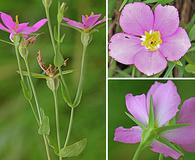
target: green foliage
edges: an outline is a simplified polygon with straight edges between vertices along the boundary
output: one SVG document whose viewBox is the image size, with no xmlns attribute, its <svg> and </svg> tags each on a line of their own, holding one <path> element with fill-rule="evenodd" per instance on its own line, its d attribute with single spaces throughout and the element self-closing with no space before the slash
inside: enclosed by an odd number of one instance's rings
<svg viewBox="0 0 195 160">
<path fill-rule="evenodd" d="M 45 115 L 44 111 L 42 108 L 40 109 L 42 122 L 39 127 L 38 133 L 41 135 L 49 135 L 50 134 L 50 130 L 49 117 Z"/>
<path fill-rule="evenodd" d="M 85 138 L 71 145 L 65 147 L 60 150 L 59 156 L 66 158 L 71 157 L 79 156 L 83 151 L 85 148 L 87 144 L 87 139 Z"/>
<path fill-rule="evenodd" d="M 185 70 L 189 73 L 191 73 L 195 74 L 195 65 L 193 64 L 189 64 L 185 66 Z"/>
<path fill-rule="evenodd" d="M 189 33 L 189 36 L 191 41 L 195 40 L 195 24 L 194 24 Z"/>
</svg>

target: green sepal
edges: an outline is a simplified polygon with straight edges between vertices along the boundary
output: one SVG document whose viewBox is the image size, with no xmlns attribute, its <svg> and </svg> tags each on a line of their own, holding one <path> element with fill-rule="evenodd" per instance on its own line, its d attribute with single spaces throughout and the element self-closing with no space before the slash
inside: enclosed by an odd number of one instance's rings
<svg viewBox="0 0 195 160">
<path fill-rule="evenodd" d="M 63 26 L 71 28 L 79 32 L 82 32 L 82 30 L 72 26 L 69 26 L 69 25 L 65 23 L 61 23 L 62 26 L 63 24 Z"/>
<path fill-rule="evenodd" d="M 183 156 L 184 155 L 181 149 L 177 147 L 177 145 L 172 143 L 168 140 L 165 138 L 161 137 L 157 137 L 157 140 L 162 143 L 166 145 L 172 149 L 176 151 L 182 155 Z"/>
<path fill-rule="evenodd" d="M 23 93 L 25 98 L 30 101 L 32 98 L 32 92 L 29 85 L 27 88 L 27 86 L 23 80 L 20 81 Z"/>
<path fill-rule="evenodd" d="M 143 129 L 146 127 L 141 123 L 141 122 L 136 119 L 131 115 L 129 113 L 125 112 L 126 115 L 139 126 Z"/>
<path fill-rule="evenodd" d="M 186 127 L 190 125 L 188 124 L 176 124 L 172 125 L 165 126 L 158 128 L 154 129 L 155 132 L 159 135 L 163 133 L 164 132 L 176 129 Z"/>
<path fill-rule="evenodd" d="M 183 66 L 182 62 L 179 60 L 178 61 L 174 61 L 175 64 L 179 66 Z"/>
<path fill-rule="evenodd" d="M 82 153 L 85 148 L 87 144 L 87 139 L 85 138 L 71 145 L 65 147 L 60 150 L 59 155 L 60 156 L 66 158 L 70 157 L 74 157 L 78 156 Z"/>
<path fill-rule="evenodd" d="M 41 107 L 40 110 L 40 111 L 42 122 L 39 126 L 38 134 L 39 133 L 41 135 L 49 135 L 50 134 L 50 130 L 49 117 L 45 115 L 44 111 Z"/>
<path fill-rule="evenodd" d="M 148 124 L 149 128 L 154 128 L 155 122 L 155 121 L 154 117 L 155 119 L 154 115 L 153 104 L 153 100 L 151 95 L 150 98 L 150 102 L 149 115 L 149 120 Z"/>
</svg>

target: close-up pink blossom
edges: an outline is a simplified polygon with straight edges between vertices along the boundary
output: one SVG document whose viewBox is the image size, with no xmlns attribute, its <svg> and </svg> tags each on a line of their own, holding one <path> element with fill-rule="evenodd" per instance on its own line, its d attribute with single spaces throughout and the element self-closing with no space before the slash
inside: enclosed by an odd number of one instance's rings
<svg viewBox="0 0 195 160">
<path fill-rule="evenodd" d="M 172 120 L 176 115 L 178 110 L 179 114 L 175 124 L 188 124 L 188 126 L 167 131 L 163 132 L 158 136 L 165 138 L 171 142 L 176 144 L 183 148 L 186 152 L 195 152 L 195 97 L 190 98 L 184 101 L 180 111 L 179 111 L 179 107 L 180 103 L 181 103 L 181 99 L 178 93 L 175 85 L 171 80 L 166 83 L 162 84 L 164 83 L 155 82 L 148 91 L 147 95 L 143 94 L 142 95 L 134 96 L 131 94 L 126 95 L 126 103 L 127 109 L 132 116 L 140 122 L 147 128 L 148 127 L 150 102 L 150 97 L 153 96 L 153 108 L 154 112 L 155 128 L 163 127 L 168 125 L 170 120 Z M 128 128 L 118 127 L 115 131 L 115 135 L 114 140 L 118 142 L 127 143 L 138 143 L 142 141 L 143 129 L 139 126 L 133 126 L 132 128 Z M 154 139 L 151 143 L 151 150 L 155 152 L 163 154 L 166 157 L 171 157 L 174 159 L 178 159 L 182 154 L 166 145 Z"/>
<path fill-rule="evenodd" d="M 105 22 L 107 20 L 104 18 L 100 20 L 101 14 L 93 14 L 93 12 L 90 16 L 86 15 L 82 15 L 82 22 L 78 22 L 74 20 L 72 20 L 68 18 L 64 18 L 64 21 L 69 25 L 73 27 L 75 27 L 84 31 L 87 32 L 91 30 L 95 27 Z"/>
<path fill-rule="evenodd" d="M 162 72 L 167 66 L 167 61 L 176 61 L 183 57 L 188 50 L 191 46 L 190 40 L 187 33 L 183 28 L 179 26 L 179 17 L 178 10 L 173 6 L 168 5 L 164 6 L 160 4 L 155 7 L 154 12 L 149 6 L 144 3 L 138 2 L 130 3 L 125 6 L 121 13 L 119 21 L 120 26 L 122 29 L 122 33 L 117 33 L 111 37 L 109 48 L 109 53 L 112 58 L 121 63 L 127 65 L 135 65 L 138 70 L 143 73 L 149 76 Z"/>
<path fill-rule="evenodd" d="M 42 19 L 32 26 L 31 25 L 30 27 L 28 22 L 26 23 L 19 23 L 19 20 L 17 15 L 16 17 L 16 21 L 13 21 L 12 17 L 9 15 L 5 13 L 1 12 L 0 11 L 0 16 L 3 23 L 4 24 L 0 23 L 0 29 L 9 33 L 10 33 L 10 40 L 13 40 L 13 36 L 16 35 L 20 35 L 24 37 L 25 38 L 27 38 L 30 34 L 35 32 L 39 30 L 47 21 L 47 19 Z"/>
</svg>

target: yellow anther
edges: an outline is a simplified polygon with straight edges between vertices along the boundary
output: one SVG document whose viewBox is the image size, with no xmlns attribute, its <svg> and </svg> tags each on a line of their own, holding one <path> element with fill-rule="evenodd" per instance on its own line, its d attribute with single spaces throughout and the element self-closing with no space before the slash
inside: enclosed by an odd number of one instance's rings
<svg viewBox="0 0 195 160">
<path fill-rule="evenodd" d="M 142 40 L 141 45 L 144 46 L 145 46 L 145 48 L 151 51 L 155 51 L 161 46 L 159 45 L 163 43 L 162 42 L 161 35 L 159 31 L 151 31 L 149 32 L 145 32 L 145 33 L 144 37 L 143 35 L 141 39 Z"/>
</svg>

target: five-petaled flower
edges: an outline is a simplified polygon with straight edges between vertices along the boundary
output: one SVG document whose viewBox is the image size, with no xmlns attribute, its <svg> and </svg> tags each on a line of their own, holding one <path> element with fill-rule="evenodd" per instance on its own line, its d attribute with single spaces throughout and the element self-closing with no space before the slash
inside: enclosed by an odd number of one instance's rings
<svg viewBox="0 0 195 160">
<path fill-rule="evenodd" d="M 85 32 L 89 32 L 90 31 L 95 27 L 102 23 L 103 23 L 107 20 L 104 18 L 103 19 L 99 20 L 101 16 L 101 14 L 93 14 L 93 12 L 90 16 L 86 15 L 82 15 L 82 22 L 78 22 L 67 18 L 64 18 L 64 20 L 68 25 L 79 29 Z"/>
<path fill-rule="evenodd" d="M 177 9 L 173 6 L 165 6 L 159 5 L 155 8 L 154 13 L 150 7 L 144 3 L 138 2 L 130 3 L 125 6 L 121 14 L 120 19 L 120 25 L 123 31 L 122 33 L 118 33 L 113 36 L 110 41 L 109 48 L 110 52 L 110 56 L 120 63 L 128 65 L 135 65 L 138 70 L 149 76 L 156 74 L 164 70 L 167 65 L 167 61 L 176 61 L 180 59 L 187 52 L 191 45 L 189 38 L 186 32 L 183 28 L 179 27 L 179 17 Z"/>
<path fill-rule="evenodd" d="M 178 111 L 178 107 L 181 101 L 181 100 L 176 87 L 172 81 L 168 81 L 168 82 L 164 84 L 157 82 L 151 86 L 150 90 L 148 91 L 147 95 L 143 94 L 142 95 L 134 96 L 131 94 L 126 95 L 126 105 L 129 112 L 139 121 L 145 126 L 148 127 L 149 115 L 150 97 L 153 96 L 153 105 L 155 121 L 155 125 L 157 128 L 167 125 L 171 119 L 175 117 Z M 184 103 L 179 113 L 179 116 L 176 122 L 178 124 L 188 124 L 189 126 L 184 127 L 171 130 L 164 132 L 159 136 L 165 138 L 171 142 L 176 144 L 182 147 L 186 151 L 191 152 L 195 152 L 195 97 L 187 99 Z M 127 129 L 120 127 L 115 130 L 115 135 L 114 140 L 119 142 L 128 143 L 139 143 L 142 139 L 142 128 L 138 126 L 133 126 L 131 129 Z M 151 149 L 155 152 L 160 153 L 167 157 L 167 156 L 177 159 L 182 155 L 168 146 L 162 143 L 155 139 L 151 144 Z"/>
<path fill-rule="evenodd" d="M 30 34 L 35 32 L 39 30 L 47 21 L 47 19 L 42 19 L 32 26 L 29 26 L 29 23 L 19 23 L 18 16 L 16 16 L 16 21 L 14 22 L 11 16 L 5 13 L 1 12 L 0 11 L 0 16 L 2 21 L 4 24 L 4 25 L 0 23 L 0 29 L 9 33 L 10 33 L 10 40 L 13 41 L 13 37 L 16 35 L 19 35 L 23 37 L 24 38 L 28 38 L 28 37 Z"/>
</svg>

